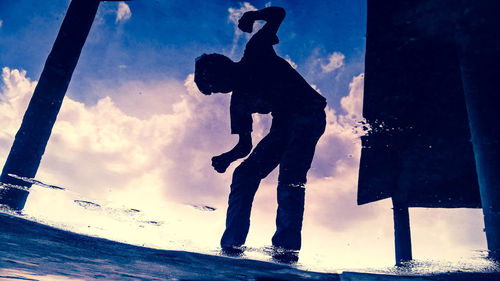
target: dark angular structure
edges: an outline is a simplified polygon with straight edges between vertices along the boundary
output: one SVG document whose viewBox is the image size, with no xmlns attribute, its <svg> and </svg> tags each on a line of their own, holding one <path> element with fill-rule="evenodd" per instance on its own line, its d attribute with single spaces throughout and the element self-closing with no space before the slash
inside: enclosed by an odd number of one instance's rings
<svg viewBox="0 0 500 281">
<path fill-rule="evenodd" d="M 358 204 L 364 204 L 391 197 L 394 205 L 396 252 L 396 263 L 412 259 L 411 249 L 408 207 L 453 208 L 480 208 L 482 203 L 485 216 L 486 228 L 488 239 L 490 254 L 494 256 L 499 247 L 498 238 L 499 185 L 500 163 L 499 128 L 495 125 L 500 119 L 495 113 L 499 100 L 494 77 L 498 77 L 500 20 L 494 16 L 500 11 L 498 1 L 444 0 L 412 0 L 382 1 L 368 0 L 368 9 L 364 106 L 363 113 L 372 129 L 367 136 L 362 137 L 363 146 L 359 173 Z M 488 235 L 489 228 L 495 234 Z"/>
<path fill-rule="evenodd" d="M 16 137 L 0 177 L 3 187 L 0 191 L 0 203 L 17 210 L 23 209 L 31 186 L 30 182 L 24 181 L 19 177 L 34 178 L 44 152 L 74 70 L 100 4 L 101 0 L 72 0 L 52 49 L 47 59 L 43 70 Z"/>
<path fill-rule="evenodd" d="M 483 1 L 463 0 L 465 4 L 462 11 L 463 15 L 458 25 L 457 38 L 463 87 L 465 96 L 477 171 L 484 217 L 486 236 L 490 258 L 500 261 L 500 128 L 498 124 L 500 120 L 498 107 L 500 102 L 498 83 L 500 58 L 500 1 Z"/>
</svg>

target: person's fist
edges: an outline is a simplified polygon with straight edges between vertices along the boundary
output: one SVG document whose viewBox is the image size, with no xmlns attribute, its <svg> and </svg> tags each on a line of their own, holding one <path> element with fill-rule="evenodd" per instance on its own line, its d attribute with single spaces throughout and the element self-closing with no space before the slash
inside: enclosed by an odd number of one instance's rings
<svg viewBox="0 0 500 281">
<path fill-rule="evenodd" d="M 238 28 L 244 32 L 251 33 L 253 29 L 253 25 L 255 21 L 253 17 L 253 11 L 248 11 L 250 12 L 245 12 L 238 22 Z"/>
<path fill-rule="evenodd" d="M 220 173 L 224 173 L 231 163 L 231 161 L 224 155 L 226 154 L 222 154 L 218 156 L 214 156 L 212 159 L 212 165 L 216 171 Z"/>
</svg>

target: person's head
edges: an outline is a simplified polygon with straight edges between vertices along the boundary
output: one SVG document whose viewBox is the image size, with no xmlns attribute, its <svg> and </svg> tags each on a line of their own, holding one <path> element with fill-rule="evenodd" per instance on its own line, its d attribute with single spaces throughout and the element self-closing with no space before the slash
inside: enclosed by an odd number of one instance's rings
<svg viewBox="0 0 500 281">
<path fill-rule="evenodd" d="M 203 94 L 208 95 L 212 93 L 230 93 L 233 89 L 233 80 L 235 63 L 226 56 L 218 54 L 204 54 L 197 58 L 195 64 L 195 75 L 194 80 L 198 88 Z"/>
</svg>

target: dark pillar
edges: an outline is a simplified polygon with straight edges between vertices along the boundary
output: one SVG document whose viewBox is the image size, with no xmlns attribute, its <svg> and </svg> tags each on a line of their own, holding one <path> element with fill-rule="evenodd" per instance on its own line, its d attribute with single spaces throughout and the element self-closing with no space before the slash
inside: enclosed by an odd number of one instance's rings
<svg viewBox="0 0 500 281">
<path fill-rule="evenodd" d="M 72 0 L 52 49 L 47 59 L 38 83 L 23 119 L 21 126 L 15 137 L 14 142 L 0 177 L 0 182 L 7 185 L 0 191 L 0 203 L 17 210 L 24 208 L 31 184 L 16 178 L 9 176 L 9 174 L 30 178 L 34 178 L 38 168 L 52 129 L 82 49 L 91 27 L 99 5 L 100 0 Z M 25 188 L 21 189 L 12 186 L 20 186 Z"/>
<path fill-rule="evenodd" d="M 393 197 L 392 199 L 393 205 L 394 224 L 395 244 L 395 248 L 396 266 L 402 265 L 402 262 L 406 262 L 412 260 L 412 252 L 411 239 L 410 226 L 409 211 L 408 204 Z"/>
<path fill-rule="evenodd" d="M 464 92 L 466 101 L 475 159 L 485 224 L 485 229 L 490 257 L 500 259 L 500 116 L 500 88 L 499 84 L 500 72 L 500 21 L 498 17 L 500 10 L 500 1 L 472 0 L 463 0 L 463 7 L 462 16 L 457 35 L 457 43 L 459 51 L 461 69 Z"/>
</svg>

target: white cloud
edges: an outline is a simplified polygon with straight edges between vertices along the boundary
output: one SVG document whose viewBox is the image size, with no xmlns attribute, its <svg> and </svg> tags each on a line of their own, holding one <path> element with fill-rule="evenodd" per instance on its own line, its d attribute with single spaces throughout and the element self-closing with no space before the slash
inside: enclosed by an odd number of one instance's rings
<svg viewBox="0 0 500 281">
<path fill-rule="evenodd" d="M 319 93 L 321 94 L 322 92 L 321 91 L 316 84 L 310 84 L 311 87 Z"/>
<path fill-rule="evenodd" d="M 358 121 L 362 120 L 363 99 L 364 77 L 364 73 L 363 73 L 353 78 L 352 82 L 349 84 L 349 88 L 350 92 L 348 96 L 343 97 L 340 102 L 342 107 L 347 113 L 350 117 L 350 118 Z"/>
<path fill-rule="evenodd" d="M 324 64 L 321 64 L 322 72 L 325 73 L 329 73 L 337 69 L 341 68 L 344 64 L 345 55 L 339 52 L 334 52 L 328 56 L 328 63 Z"/>
<path fill-rule="evenodd" d="M 128 21 L 131 17 L 132 14 L 130 8 L 127 4 L 123 2 L 119 2 L 118 7 L 118 9 L 116 13 L 116 17 L 115 21 L 116 23 L 120 22 L 124 22 Z"/>
<path fill-rule="evenodd" d="M 240 8 L 230 8 L 228 9 L 229 15 L 229 21 L 231 21 L 237 28 L 238 22 L 238 20 L 242 17 L 245 12 L 250 11 L 254 11 L 258 9 L 251 4 L 247 2 L 245 2 L 240 4 Z"/>
<path fill-rule="evenodd" d="M 3 20 L 0 19 L 0 28 L 2 28 L 3 24 Z"/>
<path fill-rule="evenodd" d="M 349 86 L 350 91 L 348 95 L 342 98 L 341 102 L 341 106 L 345 113 L 338 113 L 330 106 L 326 107 L 327 119 L 327 126 L 324 134 L 320 140 L 315 158 L 315 164 L 311 172 L 316 178 L 337 176 L 343 173 L 347 170 L 357 170 L 361 148 L 360 137 L 362 132 L 358 132 L 353 128 L 358 122 L 362 120 L 362 113 L 360 108 L 353 105 L 362 104 L 363 96 L 364 73 L 352 78 L 353 79 Z"/>
<path fill-rule="evenodd" d="M 245 12 L 257 10 L 257 8 L 247 2 L 243 2 L 245 3 L 240 3 L 240 8 L 229 8 L 228 10 L 229 14 L 228 19 L 234 26 L 233 44 L 230 53 L 230 57 L 233 56 L 238 46 L 238 42 L 241 37 L 243 33 L 238 27 L 238 21 Z M 261 27 L 262 23 L 257 22 L 254 26 L 253 33 Z M 246 38 L 250 38 L 251 34 L 246 34 Z"/>
<path fill-rule="evenodd" d="M 3 144 L 9 142 L 19 127 L 25 110 L 26 109 L 36 84 L 36 83 L 25 77 L 27 72 L 23 70 L 20 71 L 16 69 L 12 70 L 5 67 L 2 70 L 2 80 L 4 84 L 2 88 L 2 93 L 0 96 L 0 114 L 2 128 L 0 140 L 2 143 L 1 149 L 9 149 L 11 144 L 8 144 L 6 148 Z"/>
<path fill-rule="evenodd" d="M 298 67 L 296 63 L 292 61 L 289 55 L 287 55 L 286 54 L 285 59 L 294 69 L 298 69 L 296 68 Z"/>
<path fill-rule="evenodd" d="M 32 215 L 45 215 L 61 226 L 60 216 L 66 216 L 67 224 L 81 224 L 87 233 L 139 244 L 145 241 L 159 241 L 153 246 L 171 249 L 177 247 L 188 250 L 200 250 L 200 243 L 205 243 L 203 248 L 215 249 L 224 224 L 225 210 L 234 163 L 225 174 L 218 174 L 210 167 L 210 158 L 229 149 L 237 142 L 237 137 L 229 135 L 229 95 L 205 96 L 198 92 L 191 73 L 184 81 L 159 81 L 141 85 L 145 93 L 162 89 L 164 95 L 177 97 L 163 101 L 154 95 L 143 94 L 141 98 L 154 100 L 166 109 L 162 112 L 155 108 L 156 114 L 141 118 L 136 117 L 141 110 L 149 112 L 152 102 L 142 102 L 133 116 L 107 96 L 91 107 L 66 97 L 54 128 L 37 176 L 40 181 L 68 188 L 65 192 L 35 189 L 28 199 L 27 212 Z M 341 266 L 373 265 L 375 260 L 390 266 L 393 262 L 393 245 L 392 214 L 388 200 L 362 206 L 356 206 L 357 177 L 361 147 L 358 134 L 352 128 L 361 117 L 364 75 L 360 74 L 353 79 L 349 86 L 349 92 L 340 102 L 343 112 L 337 112 L 331 107 L 327 107 L 327 125 L 325 133 L 318 144 L 313 165 L 308 175 L 306 210 L 304 222 L 303 262 L 316 263 L 318 259 Z M 420 244 L 415 244 L 415 253 L 434 257 L 456 255 L 451 248 L 464 252 L 484 246 L 484 236 L 479 226 L 481 218 L 480 210 L 465 210 L 458 213 L 429 210 L 433 215 L 430 221 L 427 212 L 412 212 L 413 235 Z M 3 87 L 0 92 L 0 164 L 4 162 L 36 83 L 27 79 L 25 71 L 2 68 Z M 90 215 L 75 208 L 74 199 L 88 200 L 103 204 L 116 204 L 121 201 L 127 208 L 154 209 L 153 216 L 165 220 L 165 228 L 139 227 L 129 234 L 130 225 L 120 228 L 109 221 L 117 212 L 100 213 L 83 222 L 81 218 Z M 262 184 L 255 199 L 248 244 L 254 247 L 268 245 L 274 229 L 277 174 L 275 170 Z M 270 123 L 270 117 L 254 115 L 254 144 L 267 133 Z M 213 214 L 194 212 L 178 207 L 178 203 L 208 205 L 218 208 Z M 86 224 L 94 224 L 101 216 L 107 216 L 105 221 L 94 228 L 88 228 Z M 197 238 L 199 225 L 203 225 L 206 235 Z M 107 227 L 120 230 L 111 234 L 104 231 Z M 127 223 L 130 218 L 119 217 Z M 177 241 L 176 246 L 167 241 Z"/>
<path fill-rule="evenodd" d="M 178 93 L 184 93 L 186 90 L 184 85 L 184 81 L 180 81 L 172 79 L 163 79 L 165 80 L 151 82 L 151 80 L 144 81 L 130 80 L 118 85 L 115 83 L 107 83 L 100 81 L 93 82 L 90 91 L 102 97 L 109 96 L 113 96 L 113 101 L 116 105 L 124 114 L 143 119 L 148 119 L 157 114 L 173 113 L 172 105 L 180 101 L 182 96 Z"/>
<path fill-rule="evenodd" d="M 155 114 L 145 121 L 126 114 L 108 97 L 102 99 L 95 105 L 90 107 L 66 97 L 55 125 L 37 177 L 44 181 L 70 187 L 76 192 L 92 197 L 104 190 L 111 189 L 118 192 L 129 188 L 142 189 L 160 185 L 163 195 L 171 200 L 204 202 L 213 197 L 220 198 L 226 187 L 220 182 L 223 178 L 210 169 L 210 157 L 230 147 L 232 139 L 228 138 L 227 97 L 221 96 L 207 98 L 191 88 L 185 89 L 181 92 L 168 92 L 170 88 L 178 91 L 178 86 L 165 85 L 163 95 L 178 95 L 178 102 L 163 105 L 170 108 L 170 114 Z M 26 72 L 4 68 L 3 77 L 5 86 L 2 93 L 0 120 L 3 129 L 0 138 L 2 155 L 4 160 L 19 125 L 35 84 L 25 77 Z M 197 177 L 199 170 L 207 171 L 208 175 Z M 214 187 L 210 192 L 196 192 Z M 186 191 L 192 194 L 186 197 Z"/>
</svg>

